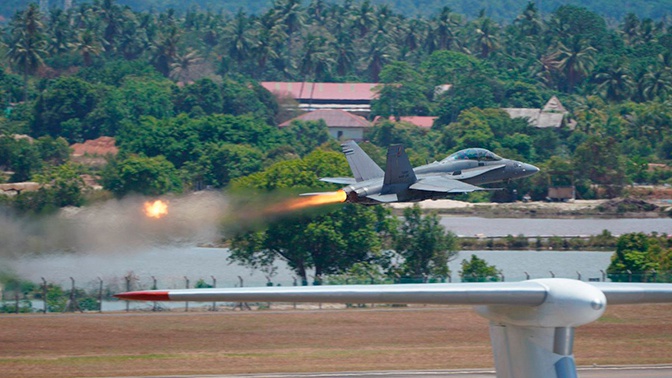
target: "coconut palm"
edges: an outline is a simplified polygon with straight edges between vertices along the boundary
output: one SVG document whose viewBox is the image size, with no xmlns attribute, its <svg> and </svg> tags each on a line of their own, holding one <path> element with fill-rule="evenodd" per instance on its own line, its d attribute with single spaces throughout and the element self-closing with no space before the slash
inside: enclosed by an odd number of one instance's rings
<svg viewBox="0 0 672 378">
<path fill-rule="evenodd" d="M 562 76 L 562 82 L 561 89 L 571 92 L 579 81 L 588 76 L 595 64 L 594 56 L 597 50 L 584 41 L 578 36 L 574 36 L 569 39 L 569 45 L 558 42 L 555 53 L 553 55 L 557 57 L 557 66 Z"/>
<path fill-rule="evenodd" d="M 88 29 L 84 29 L 79 31 L 77 38 L 73 44 L 73 49 L 81 55 L 85 66 L 91 66 L 94 57 L 100 55 L 103 51 L 103 42 L 100 36 L 93 30 Z"/>
<path fill-rule="evenodd" d="M 603 97 L 608 101 L 621 101 L 627 99 L 632 95 L 635 84 L 632 78 L 631 73 L 628 68 L 619 63 L 608 67 L 603 71 L 595 75 L 595 80 L 598 84 L 597 88 Z"/>
<path fill-rule="evenodd" d="M 27 101 L 28 83 L 28 76 L 33 73 L 44 63 L 44 59 L 47 55 L 47 45 L 43 33 L 44 27 L 42 21 L 42 16 L 37 6 L 32 2 L 25 11 L 17 14 L 10 24 L 10 30 L 7 54 L 10 63 L 17 67 L 23 73 L 24 89 L 23 100 Z"/>
<path fill-rule="evenodd" d="M 198 54 L 198 52 L 188 47 L 184 54 L 177 55 L 174 61 L 171 65 L 170 77 L 177 82 L 181 82 L 185 83 L 190 81 L 190 70 L 197 64 L 203 60 Z"/>
<path fill-rule="evenodd" d="M 497 35 L 499 27 L 493 20 L 488 17 L 482 17 L 476 22 L 476 27 L 474 31 L 475 35 L 475 43 L 476 51 L 478 51 L 481 58 L 487 58 L 491 52 L 492 52 L 500 47 L 499 40 Z"/>
</svg>

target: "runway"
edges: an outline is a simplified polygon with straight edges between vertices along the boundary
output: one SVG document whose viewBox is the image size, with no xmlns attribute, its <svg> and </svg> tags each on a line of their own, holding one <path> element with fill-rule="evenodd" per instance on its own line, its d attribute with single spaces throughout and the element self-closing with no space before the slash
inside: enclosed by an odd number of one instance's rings
<svg viewBox="0 0 672 378">
<path fill-rule="evenodd" d="M 458 370 L 399 371 L 342 372 L 334 373 L 278 373 L 256 374 L 222 375 L 201 375 L 153 377 L 154 378 L 492 378 L 496 377 L 494 369 L 461 369 Z M 578 367 L 578 375 L 582 378 L 630 378 L 635 377 L 642 378 L 667 378 L 672 377 L 672 365 L 644 365 L 642 366 L 612 366 Z M 141 377 L 122 377 L 126 378 L 143 378 Z"/>
</svg>

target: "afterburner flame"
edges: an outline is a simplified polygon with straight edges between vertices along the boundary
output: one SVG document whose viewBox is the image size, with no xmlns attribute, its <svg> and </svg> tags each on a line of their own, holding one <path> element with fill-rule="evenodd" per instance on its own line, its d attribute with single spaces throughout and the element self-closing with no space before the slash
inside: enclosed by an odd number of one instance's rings
<svg viewBox="0 0 672 378">
<path fill-rule="evenodd" d="M 160 200 L 157 200 L 153 202 L 145 202 L 144 206 L 145 214 L 149 217 L 156 218 L 158 219 L 168 214 L 168 203 Z"/>
<path fill-rule="evenodd" d="M 340 203 L 345 202 L 347 197 L 346 193 L 342 190 L 338 190 L 337 192 L 320 194 L 292 199 L 276 205 L 267 208 L 267 213 L 277 213 L 296 210 L 311 207 L 329 204 Z"/>
</svg>

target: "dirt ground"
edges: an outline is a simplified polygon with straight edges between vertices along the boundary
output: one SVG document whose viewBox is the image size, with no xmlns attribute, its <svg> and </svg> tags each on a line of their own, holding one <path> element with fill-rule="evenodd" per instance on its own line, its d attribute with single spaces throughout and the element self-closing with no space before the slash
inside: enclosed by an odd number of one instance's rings
<svg viewBox="0 0 672 378">
<path fill-rule="evenodd" d="M 370 309 L 260 311 L 201 313 L 59 314 L 0 315 L 0 377 L 81 377 L 288 372 L 474 368 L 493 366 L 487 323 L 467 306 L 445 307 L 380 308 Z M 598 322 L 577 328 L 575 354 L 579 365 L 672 363 L 672 305 L 645 305 L 641 306 L 611 306 Z"/>
</svg>

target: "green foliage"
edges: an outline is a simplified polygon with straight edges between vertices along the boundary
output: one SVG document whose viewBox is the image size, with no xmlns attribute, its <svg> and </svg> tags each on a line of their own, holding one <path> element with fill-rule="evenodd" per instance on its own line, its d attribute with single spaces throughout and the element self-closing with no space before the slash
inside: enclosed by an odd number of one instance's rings
<svg viewBox="0 0 672 378">
<path fill-rule="evenodd" d="M 461 266 L 462 268 L 459 273 L 462 281 L 465 282 L 497 282 L 501 280 L 500 271 L 493 265 L 488 265 L 486 261 L 477 257 L 476 255 L 472 254 L 470 260 L 462 260 Z"/>
<path fill-rule="evenodd" d="M 99 125 L 87 123 L 87 117 L 96 107 L 98 100 L 94 87 L 90 84 L 80 79 L 73 77 L 63 77 L 56 80 L 51 87 L 40 94 L 35 104 L 33 125 L 31 125 L 32 133 L 39 136 L 46 135 L 56 138 L 62 136 L 72 143 L 97 138 L 100 134 Z"/>
<path fill-rule="evenodd" d="M 345 158 L 340 152 L 324 151 L 317 149 L 302 159 L 298 159 L 278 162 L 263 171 L 247 176 L 232 181 L 231 188 L 235 191 L 249 189 L 269 190 L 296 188 L 329 189 L 331 185 L 318 180 L 322 177 L 336 177 L 349 175 L 350 171 Z"/>
<path fill-rule="evenodd" d="M 616 244 L 616 251 L 607 270 L 609 277 L 612 281 L 644 281 L 655 280 L 655 275 L 657 271 L 668 270 L 672 267 L 672 245 L 670 245 L 667 235 L 660 236 L 656 235 L 649 236 L 642 233 L 632 233 L 630 234 L 625 234 L 619 237 Z"/>
<path fill-rule="evenodd" d="M 374 208 L 355 205 L 344 205 L 338 209 L 319 216 L 296 215 L 292 217 L 290 222 L 286 219 L 271 222 L 265 231 L 244 233 L 233 238 L 230 260 L 252 268 L 270 269 L 275 259 L 283 259 L 299 277 L 304 285 L 309 283 L 306 269 L 315 269 L 315 281 L 320 283 L 323 275 L 343 273 L 352 267 L 354 263 L 371 261 L 378 253 L 381 247 L 380 230 L 375 229 L 378 224 Z"/>
<path fill-rule="evenodd" d="M 422 277 L 425 282 L 430 278 L 435 277 L 443 278 L 449 274 L 448 262 L 457 254 L 456 247 L 456 236 L 452 233 L 447 231 L 440 225 L 438 215 L 433 213 L 423 216 L 419 206 L 404 209 L 404 219 L 395 238 L 394 249 L 404 259 L 397 273 L 402 276 L 418 278 Z"/>
<path fill-rule="evenodd" d="M 173 165 L 162 156 L 150 157 L 131 155 L 132 156 L 111 161 L 105 168 L 102 175 L 102 183 L 105 189 L 109 190 L 116 195 L 121 196 L 132 193 L 155 196 L 170 192 L 179 192 L 182 186 L 177 171 Z"/>
</svg>

